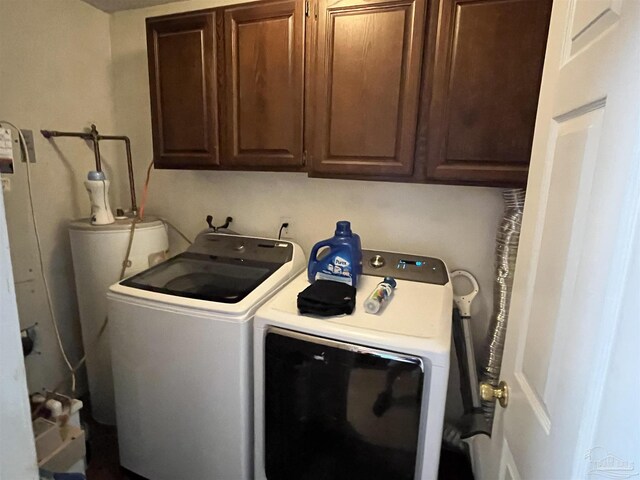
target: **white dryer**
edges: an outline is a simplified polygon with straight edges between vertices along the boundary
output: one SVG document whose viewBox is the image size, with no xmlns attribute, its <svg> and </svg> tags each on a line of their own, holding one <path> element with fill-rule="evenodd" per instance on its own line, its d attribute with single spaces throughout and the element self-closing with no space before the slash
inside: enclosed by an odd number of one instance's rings
<svg viewBox="0 0 640 480">
<path fill-rule="evenodd" d="M 297 310 L 297 294 L 309 286 L 305 273 L 296 278 L 257 312 L 254 322 L 254 358 L 255 478 L 274 480 L 433 480 L 437 478 L 449 367 L 451 335 L 452 289 L 445 264 L 440 260 L 421 256 L 364 250 L 363 275 L 357 289 L 356 309 L 352 315 L 321 318 L 300 315 Z M 365 313 L 363 304 L 368 295 L 385 276 L 392 276 L 398 281 L 393 297 L 382 312 L 376 315 Z"/>
<path fill-rule="evenodd" d="M 304 269 L 304 255 L 300 247 L 292 242 L 210 233 L 199 236 L 187 252 L 112 286 L 108 295 L 108 308 L 120 460 L 122 466 L 151 480 L 247 480 L 252 478 L 252 321 L 255 311 L 273 294 Z"/>
</svg>

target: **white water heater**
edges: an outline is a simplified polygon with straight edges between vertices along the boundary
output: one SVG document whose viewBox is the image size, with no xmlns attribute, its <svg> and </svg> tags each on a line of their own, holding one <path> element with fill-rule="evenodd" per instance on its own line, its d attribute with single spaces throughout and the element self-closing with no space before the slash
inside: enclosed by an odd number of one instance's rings
<svg viewBox="0 0 640 480">
<path fill-rule="evenodd" d="M 102 336 L 96 341 L 107 315 L 106 294 L 109 286 L 119 281 L 122 268 L 130 238 L 132 218 L 118 220 L 108 225 L 92 225 L 89 218 L 71 222 L 69 228 L 84 350 L 87 357 L 86 362 L 91 400 L 91 410 L 93 418 L 100 423 L 111 425 L 116 423 L 115 408 L 108 327 Z M 167 258 L 169 245 L 166 226 L 162 221 L 152 217 L 148 217 L 136 224 L 128 265 L 125 271 L 125 277 L 138 273 Z"/>
</svg>

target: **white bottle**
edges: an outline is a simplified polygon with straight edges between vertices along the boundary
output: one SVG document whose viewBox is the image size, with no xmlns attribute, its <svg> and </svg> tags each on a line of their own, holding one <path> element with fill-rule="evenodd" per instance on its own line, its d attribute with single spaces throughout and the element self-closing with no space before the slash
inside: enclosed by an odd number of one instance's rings
<svg viewBox="0 0 640 480">
<path fill-rule="evenodd" d="M 110 181 L 106 179 L 105 174 L 101 171 L 90 171 L 87 179 L 84 183 L 90 198 L 91 208 L 91 225 L 102 225 L 111 224 L 115 222 L 113 214 L 111 210 L 108 196 Z"/>
<path fill-rule="evenodd" d="M 368 313 L 374 314 L 378 313 L 384 303 L 388 301 L 391 296 L 396 285 L 395 279 L 391 277 L 385 277 L 383 281 L 379 283 L 365 301 L 364 304 L 365 311 Z"/>
</svg>

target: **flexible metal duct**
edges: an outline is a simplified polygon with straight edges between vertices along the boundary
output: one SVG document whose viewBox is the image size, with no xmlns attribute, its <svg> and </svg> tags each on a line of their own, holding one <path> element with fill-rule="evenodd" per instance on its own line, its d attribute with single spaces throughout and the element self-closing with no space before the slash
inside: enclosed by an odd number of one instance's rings
<svg viewBox="0 0 640 480">
<path fill-rule="evenodd" d="M 495 261 L 496 274 L 494 286 L 494 306 L 485 344 L 484 366 L 481 374 L 482 380 L 496 386 L 498 385 L 504 346 L 513 281 L 515 264 L 519 240 L 525 197 L 525 189 L 511 189 L 503 191 L 505 206 L 503 218 L 497 232 L 496 240 Z M 495 401 L 482 401 L 482 408 L 487 421 L 491 424 L 493 420 L 495 407 Z"/>
</svg>

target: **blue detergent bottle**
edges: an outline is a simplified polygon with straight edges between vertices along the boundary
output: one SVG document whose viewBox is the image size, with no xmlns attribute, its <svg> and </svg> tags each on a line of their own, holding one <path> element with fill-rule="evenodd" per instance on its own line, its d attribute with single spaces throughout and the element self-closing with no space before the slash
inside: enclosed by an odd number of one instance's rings
<svg viewBox="0 0 640 480">
<path fill-rule="evenodd" d="M 312 283 L 319 279 L 342 282 L 356 287 L 362 271 L 362 254 L 360 237 L 351 231 L 350 221 L 339 221 L 336 225 L 335 235 L 331 238 L 322 241 L 315 244 L 311 251 L 308 267 L 308 279 Z M 326 246 L 330 251 L 320 259 L 317 258 L 318 251 Z"/>
</svg>

